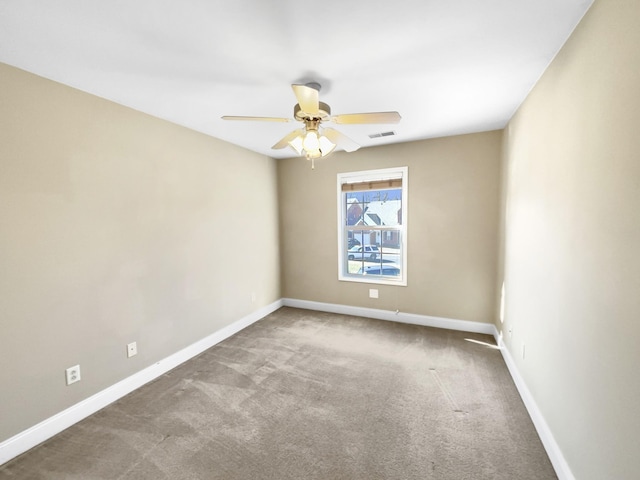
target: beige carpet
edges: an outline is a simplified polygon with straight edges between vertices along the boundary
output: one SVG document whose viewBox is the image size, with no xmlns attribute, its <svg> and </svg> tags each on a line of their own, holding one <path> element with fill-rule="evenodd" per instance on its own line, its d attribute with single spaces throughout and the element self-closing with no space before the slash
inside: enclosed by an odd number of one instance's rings
<svg viewBox="0 0 640 480">
<path fill-rule="evenodd" d="M 275 479 L 339 479 L 536 480 L 557 478 L 497 349 L 467 339 L 494 344 L 488 336 L 287 308 L 283 308 L 0 468 L 0 478 L 39 479 Z"/>
</svg>

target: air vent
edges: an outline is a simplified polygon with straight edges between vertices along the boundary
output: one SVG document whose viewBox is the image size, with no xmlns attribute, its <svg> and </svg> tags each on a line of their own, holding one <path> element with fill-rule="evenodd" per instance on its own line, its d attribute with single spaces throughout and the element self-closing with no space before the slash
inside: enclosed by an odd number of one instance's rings
<svg viewBox="0 0 640 480">
<path fill-rule="evenodd" d="M 389 131 L 387 132 L 378 133 L 374 134 L 370 134 L 369 137 L 373 139 L 374 138 L 378 138 L 390 136 L 394 136 L 395 134 L 395 132 L 393 131 Z"/>
</svg>

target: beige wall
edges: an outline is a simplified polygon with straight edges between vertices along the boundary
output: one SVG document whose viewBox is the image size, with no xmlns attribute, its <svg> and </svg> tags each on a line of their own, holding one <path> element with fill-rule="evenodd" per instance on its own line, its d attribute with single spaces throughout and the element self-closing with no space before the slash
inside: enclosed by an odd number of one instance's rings
<svg viewBox="0 0 640 480">
<path fill-rule="evenodd" d="M 640 3 L 636 0 L 597 0 L 506 129 L 505 137 L 506 211 L 505 246 L 506 310 L 505 341 L 577 479 L 625 479 L 639 478 L 640 466 L 639 444 L 640 354 L 640 123 Z M 525 360 L 521 354 L 522 344 L 526 345 Z"/>
<path fill-rule="evenodd" d="M 0 64 L 0 350 L 0 442 L 260 308 L 280 298 L 276 161 L 15 69 Z M 83 381 L 65 387 L 64 368 L 80 363 Z M 125 344 L 137 340 L 139 355 L 127 360 Z"/>
<path fill-rule="evenodd" d="M 497 247 L 500 155 L 502 132 L 491 132 L 364 149 L 349 154 L 337 153 L 316 162 L 316 170 L 311 170 L 309 162 L 298 158 L 279 161 L 278 168 L 281 227 L 282 285 L 284 297 L 354 306 L 367 307 L 481 322 L 493 322 Z M 408 283 L 406 287 L 364 284 L 338 281 L 336 173 L 391 167 L 409 166 Z M 380 299 L 368 299 L 369 287 L 379 288 Z"/>
</svg>

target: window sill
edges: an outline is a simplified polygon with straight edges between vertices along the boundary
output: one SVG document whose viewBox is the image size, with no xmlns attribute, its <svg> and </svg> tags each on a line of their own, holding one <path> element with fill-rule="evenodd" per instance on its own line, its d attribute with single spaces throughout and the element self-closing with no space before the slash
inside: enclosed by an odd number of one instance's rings
<svg viewBox="0 0 640 480">
<path fill-rule="evenodd" d="M 340 275 L 338 279 L 340 281 L 359 283 L 370 284 L 374 284 L 407 287 L 407 281 L 403 279 L 404 280 L 389 280 L 378 277 L 370 276 L 371 277 L 363 276 L 346 276 Z"/>
</svg>

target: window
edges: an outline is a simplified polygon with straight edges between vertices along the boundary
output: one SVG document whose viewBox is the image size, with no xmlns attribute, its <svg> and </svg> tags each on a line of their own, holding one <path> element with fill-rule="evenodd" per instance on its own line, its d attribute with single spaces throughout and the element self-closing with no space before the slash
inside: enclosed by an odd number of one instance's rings
<svg viewBox="0 0 640 480">
<path fill-rule="evenodd" d="M 338 208 L 339 280 L 361 282 L 400 285 L 407 285 L 406 264 L 406 235 L 408 167 L 395 168 L 338 174 Z"/>
</svg>

